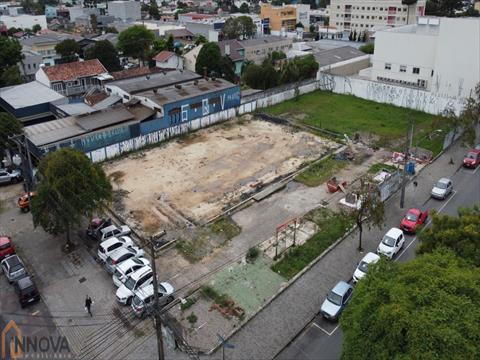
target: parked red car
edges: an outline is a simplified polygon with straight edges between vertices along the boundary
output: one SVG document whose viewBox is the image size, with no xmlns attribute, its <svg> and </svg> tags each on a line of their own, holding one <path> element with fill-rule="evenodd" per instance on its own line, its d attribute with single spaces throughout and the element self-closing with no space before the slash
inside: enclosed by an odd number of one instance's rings
<svg viewBox="0 0 480 360">
<path fill-rule="evenodd" d="M 10 237 L 6 236 L 0 236 L 0 261 L 9 256 L 13 254 L 15 254 L 15 248 L 12 242 Z"/>
<path fill-rule="evenodd" d="M 466 155 L 463 161 L 463 165 L 464 167 L 473 168 L 473 169 L 477 167 L 480 163 L 480 149 L 471 149 Z"/>
<path fill-rule="evenodd" d="M 404 231 L 410 233 L 415 233 L 417 229 L 420 225 L 424 224 L 428 216 L 428 209 L 422 212 L 418 209 L 414 208 L 410 208 L 402 220 L 400 224 L 400 228 Z"/>
</svg>

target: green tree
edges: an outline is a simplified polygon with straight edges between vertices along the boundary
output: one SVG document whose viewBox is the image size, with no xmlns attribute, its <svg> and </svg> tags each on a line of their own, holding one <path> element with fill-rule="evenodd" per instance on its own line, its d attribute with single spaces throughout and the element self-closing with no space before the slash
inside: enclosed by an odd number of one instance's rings
<svg viewBox="0 0 480 360">
<path fill-rule="evenodd" d="M 428 0 L 426 4 L 425 11 L 425 15 L 444 16 L 454 16 L 456 11 L 462 9 L 464 5 L 462 0 Z"/>
<path fill-rule="evenodd" d="M 249 7 L 247 3 L 243 2 L 245 3 L 242 3 L 239 9 L 240 12 L 243 13 L 247 14 L 251 11 L 249 11 Z"/>
<path fill-rule="evenodd" d="M 113 26 L 109 26 L 105 28 L 105 32 L 108 33 L 112 33 L 117 34 L 118 32 L 118 30 Z"/>
<path fill-rule="evenodd" d="M 39 24 L 35 24 L 34 26 L 33 24 L 32 30 L 35 34 L 36 33 L 40 31 L 42 29 L 40 25 Z"/>
<path fill-rule="evenodd" d="M 174 42 L 174 38 L 172 34 L 170 34 L 167 39 L 166 44 L 166 49 L 169 51 L 173 52 L 175 49 Z"/>
<path fill-rule="evenodd" d="M 359 282 L 355 289 L 351 300 L 341 317 L 340 324 L 344 334 L 342 359 L 476 359 L 480 358 L 480 333 L 478 329 L 480 322 L 480 271 L 470 267 L 462 260 L 449 251 L 437 251 L 431 254 L 424 255 L 405 263 L 400 263 L 383 260 L 369 268 L 367 276 Z"/>
<path fill-rule="evenodd" d="M 9 137 L 23 133 L 23 127 L 21 122 L 11 114 L 4 112 L 0 112 L 0 161 L 3 156 L 6 150 L 13 149 L 17 146 L 10 139 L 9 141 Z"/>
<path fill-rule="evenodd" d="M 360 204 L 351 212 L 358 229 L 359 235 L 358 251 L 362 251 L 362 238 L 364 226 L 365 226 L 369 229 L 375 227 L 379 228 L 384 225 L 385 217 L 385 212 L 384 205 L 380 198 L 380 194 L 376 185 L 370 178 L 366 177 L 360 179 L 360 185 L 358 189 L 355 193 Z"/>
<path fill-rule="evenodd" d="M 93 33 L 96 33 L 97 31 L 98 23 L 98 19 L 96 15 L 95 14 L 91 14 L 90 17 L 90 25 Z"/>
<path fill-rule="evenodd" d="M 220 60 L 219 68 L 221 77 L 227 80 L 227 81 L 234 82 L 236 79 L 235 70 L 235 66 L 232 60 L 227 56 L 223 56 Z"/>
<path fill-rule="evenodd" d="M 278 61 L 284 59 L 286 59 L 286 55 L 283 51 L 279 50 L 281 51 L 274 51 L 268 54 L 268 56 L 264 59 L 263 63 L 270 63 L 270 64 L 275 66 Z"/>
<path fill-rule="evenodd" d="M 197 46 L 201 44 L 207 43 L 208 41 L 204 36 L 200 34 L 200 35 L 197 36 L 195 40 L 195 45 Z"/>
<path fill-rule="evenodd" d="M 37 189 L 38 194 L 32 202 L 32 212 L 35 226 L 40 226 L 47 232 L 55 235 L 66 233 L 67 249 L 71 246 L 70 230 L 76 225 L 80 225 L 82 219 L 85 214 L 91 214 L 100 207 L 103 202 L 112 200 L 112 187 L 100 165 L 91 163 L 89 159 L 83 152 L 69 148 L 64 148 L 50 153 L 40 161 L 39 172 L 41 180 Z"/>
<path fill-rule="evenodd" d="M 165 40 L 163 39 L 157 38 L 153 40 L 152 48 L 154 56 L 160 52 L 165 50 L 167 49 L 167 45 Z"/>
<path fill-rule="evenodd" d="M 417 250 L 418 254 L 429 253 L 440 247 L 445 247 L 450 249 L 455 252 L 458 256 L 466 260 L 476 266 L 480 268 L 480 207 L 476 206 L 473 208 L 462 208 L 458 210 L 458 216 L 441 215 L 435 212 L 431 214 L 433 225 L 420 234 L 420 245 Z"/>
<path fill-rule="evenodd" d="M 314 33 L 316 29 L 314 24 L 310 24 L 309 28 L 309 32 L 312 33 Z"/>
<path fill-rule="evenodd" d="M 248 16 L 241 16 L 234 18 L 229 18 L 225 23 L 222 29 L 222 33 L 223 37 L 227 39 L 250 38 L 254 36 L 256 32 L 256 28 L 254 23 L 252 19 Z"/>
<path fill-rule="evenodd" d="M 21 51 L 22 47 L 18 40 L 5 37 L 0 37 L 0 87 L 8 86 L 18 84 L 22 82 L 19 70 L 17 65 L 23 58 Z"/>
<path fill-rule="evenodd" d="M 280 78 L 279 73 L 275 71 L 274 67 L 269 63 L 265 63 L 260 66 L 253 64 L 247 66 L 243 75 L 243 79 L 248 86 L 255 89 L 260 89 L 265 90 L 276 86 L 279 84 Z"/>
<path fill-rule="evenodd" d="M 80 47 L 77 42 L 73 39 L 66 39 L 56 45 L 55 48 L 56 53 L 60 55 L 62 59 L 62 62 L 69 62 L 76 61 L 77 59 L 77 55 L 80 51 Z"/>
<path fill-rule="evenodd" d="M 471 96 L 467 99 L 463 109 L 459 117 L 459 120 L 464 131 L 463 136 L 463 141 L 469 145 L 473 145 L 475 141 L 476 137 L 476 132 L 475 130 L 480 120 L 480 82 L 475 87 L 473 91 Z"/>
<path fill-rule="evenodd" d="M 105 67 L 109 71 L 117 71 L 122 69 L 118 53 L 116 49 L 110 41 L 106 40 L 102 40 L 97 42 L 92 46 L 86 49 L 85 54 L 85 60 L 98 59 Z"/>
<path fill-rule="evenodd" d="M 195 67 L 195 71 L 202 76 L 204 73 L 204 67 L 207 71 L 207 74 L 211 74 L 213 72 L 220 75 L 221 52 L 217 43 L 209 42 L 204 44 L 198 54 Z"/>
<path fill-rule="evenodd" d="M 149 50 L 155 38 L 154 34 L 143 25 L 135 25 L 126 29 L 120 33 L 118 39 L 117 48 L 122 51 L 124 55 L 134 57 L 132 58 L 140 59 L 143 61 L 147 60 Z"/>
<path fill-rule="evenodd" d="M 156 20 L 160 19 L 160 14 L 156 0 L 150 0 L 149 7 L 149 13 L 150 17 Z"/>
<path fill-rule="evenodd" d="M 374 52 L 374 44 L 375 43 L 371 42 L 364 45 L 360 46 L 360 48 L 358 49 L 367 54 L 373 54 Z"/>
<path fill-rule="evenodd" d="M 234 4 L 232 4 L 230 8 L 230 13 L 236 13 L 240 12 L 239 8 Z"/>
<path fill-rule="evenodd" d="M 299 22 L 294 26 L 297 28 L 304 28 L 304 25 L 300 22 Z"/>
</svg>

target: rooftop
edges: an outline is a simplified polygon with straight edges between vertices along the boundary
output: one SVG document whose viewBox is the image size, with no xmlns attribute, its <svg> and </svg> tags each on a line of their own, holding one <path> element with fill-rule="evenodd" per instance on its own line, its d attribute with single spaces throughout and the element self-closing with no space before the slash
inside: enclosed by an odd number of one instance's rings
<svg viewBox="0 0 480 360">
<path fill-rule="evenodd" d="M 178 38 L 190 36 L 193 37 L 194 35 L 192 32 L 186 29 L 171 29 L 173 30 L 169 30 L 165 31 L 165 36 L 167 36 L 171 34 L 174 38 Z"/>
<path fill-rule="evenodd" d="M 175 53 L 170 51 L 166 51 L 164 50 L 157 54 L 152 60 L 154 60 L 160 62 L 164 62 L 171 58 L 171 57 L 175 55 Z"/>
<path fill-rule="evenodd" d="M 258 38 L 249 39 L 241 41 L 241 43 L 243 47 L 256 46 L 264 44 L 274 43 L 279 42 L 288 41 L 289 39 L 283 37 L 271 35 L 267 35 L 269 36 L 265 36 Z M 291 38 L 290 41 L 292 41 Z"/>
<path fill-rule="evenodd" d="M 23 39 L 20 41 L 22 45 L 28 46 L 44 44 L 55 44 L 67 39 L 74 39 L 75 41 L 79 41 L 83 38 L 81 36 L 70 34 L 55 32 L 52 31 L 38 35 Z"/>
<path fill-rule="evenodd" d="M 167 71 L 151 74 L 144 77 L 138 77 L 127 79 L 110 82 L 105 86 L 116 86 L 130 94 L 135 94 L 144 91 L 161 88 L 171 85 L 182 83 L 200 78 L 201 76 L 193 72 L 186 70 L 176 70 L 174 71 Z"/>
<path fill-rule="evenodd" d="M 147 75 L 158 71 L 158 68 L 151 68 L 144 66 L 146 67 L 139 67 L 122 70 L 114 72 L 109 73 L 113 78 L 114 81 L 119 80 L 137 77 Z"/>
<path fill-rule="evenodd" d="M 225 57 L 225 46 L 229 47 L 229 49 L 230 53 L 228 55 L 232 61 L 240 61 L 244 59 L 243 51 L 244 49 L 242 45 L 239 41 L 235 40 L 226 40 L 222 41 L 217 42 L 219 47 L 220 47 L 221 55 Z"/>
<path fill-rule="evenodd" d="M 350 46 L 345 46 L 343 47 L 315 52 L 313 54 L 318 63 L 322 67 L 334 64 L 340 62 L 367 55 L 361 51 L 357 49 Z"/>
<path fill-rule="evenodd" d="M 94 59 L 81 62 L 74 62 L 56 65 L 54 66 L 44 67 L 43 70 L 51 82 L 60 81 L 65 81 L 74 80 L 79 78 L 93 76 L 108 72 L 98 59 Z"/>
<path fill-rule="evenodd" d="M 138 93 L 136 95 L 148 98 L 160 106 L 181 100 L 193 97 L 238 86 L 222 79 L 208 80 L 201 78 L 197 80 L 182 83 L 179 88 L 174 85 L 162 88 L 161 92 L 157 92 L 151 90 Z"/>
<path fill-rule="evenodd" d="M 32 81 L 27 83 L 9 87 L 0 88 L 0 98 L 12 107 L 12 108 L 17 109 L 52 102 L 66 98 L 62 95 L 44 85 L 36 81 Z"/>
<path fill-rule="evenodd" d="M 24 129 L 27 136 L 36 146 L 44 146 L 75 137 L 104 128 L 115 126 L 120 124 L 124 125 L 133 122 L 139 122 L 148 118 L 154 114 L 154 111 L 149 108 L 139 104 L 131 106 L 121 104 L 114 107 L 103 110 L 99 110 L 81 115 L 73 116 L 29 126 Z"/>
</svg>

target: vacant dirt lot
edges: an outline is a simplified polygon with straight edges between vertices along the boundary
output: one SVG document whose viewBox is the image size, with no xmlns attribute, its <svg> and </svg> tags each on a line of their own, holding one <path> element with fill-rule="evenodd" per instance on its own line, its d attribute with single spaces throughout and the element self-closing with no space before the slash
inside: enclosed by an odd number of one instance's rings
<svg viewBox="0 0 480 360">
<path fill-rule="evenodd" d="M 218 214 L 226 205 L 238 200 L 242 193 L 252 191 L 256 184 L 270 182 L 276 178 L 296 170 L 302 163 L 318 158 L 336 144 L 332 142 L 305 132 L 292 131 L 291 128 L 259 120 L 243 121 L 236 120 L 196 132 L 169 142 L 156 148 L 115 161 L 105 165 L 105 170 L 114 180 L 114 187 L 124 195 L 125 216 L 136 223 L 147 232 L 154 232 L 161 228 L 188 226 L 190 222 L 200 223 Z"/>
</svg>

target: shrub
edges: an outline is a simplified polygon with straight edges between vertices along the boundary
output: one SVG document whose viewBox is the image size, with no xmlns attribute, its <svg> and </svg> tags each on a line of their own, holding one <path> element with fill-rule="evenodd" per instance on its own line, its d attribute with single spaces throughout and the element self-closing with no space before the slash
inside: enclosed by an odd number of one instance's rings
<svg viewBox="0 0 480 360">
<path fill-rule="evenodd" d="M 250 247 L 246 255 L 246 258 L 247 262 L 252 263 L 257 259 L 260 254 L 260 250 L 256 247 Z"/>
</svg>

